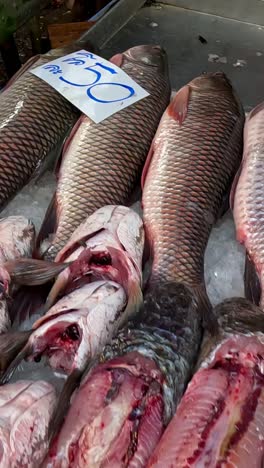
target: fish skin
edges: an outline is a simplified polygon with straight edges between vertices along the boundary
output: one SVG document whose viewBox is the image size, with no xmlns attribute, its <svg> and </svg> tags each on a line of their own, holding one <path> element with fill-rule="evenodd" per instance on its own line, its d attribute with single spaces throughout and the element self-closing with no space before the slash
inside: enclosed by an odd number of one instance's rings
<svg viewBox="0 0 264 468">
<path fill-rule="evenodd" d="M 262 191 L 262 178 L 264 170 L 263 159 L 263 149 L 264 139 L 263 135 L 264 123 L 264 105 L 262 102 L 247 115 L 244 131 L 244 145 L 243 160 L 235 181 L 233 187 L 232 199 L 233 205 L 233 212 L 236 228 L 236 232 L 237 240 L 245 246 L 247 258 L 245 274 L 245 292 L 247 298 L 264 307 L 263 287 L 264 283 L 264 264 L 263 245 L 264 241 L 263 230 Z"/>
<path fill-rule="evenodd" d="M 218 72 L 201 75 L 182 88 L 175 96 L 163 116 L 153 141 L 151 150 L 142 175 L 143 195 L 143 216 L 147 239 L 150 245 L 154 259 L 150 282 L 154 284 L 180 282 L 191 288 L 203 299 L 199 309 L 210 308 L 204 284 L 204 253 L 212 227 L 216 220 L 224 197 L 227 193 L 241 159 L 242 149 L 242 135 L 244 120 L 244 112 L 241 104 L 236 96 L 231 84 L 223 73 Z"/>
<path fill-rule="evenodd" d="M 59 175 L 56 193 L 39 237 L 38 245 L 47 237 L 47 231 L 50 220 L 55 218 L 55 236 L 50 246 L 44 253 L 44 258 L 53 259 L 64 246 L 72 233 L 85 218 L 99 208 L 108 204 L 124 204 L 128 202 L 137 182 L 161 116 L 170 99 L 170 86 L 168 73 L 167 58 L 165 51 L 157 46 L 137 46 L 112 59 L 117 64 L 133 79 L 151 95 L 111 116 L 99 124 L 95 124 L 87 116 L 83 115 L 65 145 Z"/>
<path fill-rule="evenodd" d="M 212 341 L 212 337 L 206 334 L 203 345 L 198 369 L 188 386 L 172 420 L 166 429 L 147 466 L 154 468 L 169 466 L 173 468 L 205 466 L 209 468 L 234 466 L 244 468 L 251 466 L 255 468 L 262 466 L 264 450 L 264 419 L 263 415 L 264 403 L 264 376 L 263 363 L 264 355 L 263 312 L 247 300 L 240 298 L 234 298 L 225 301 L 214 309 L 219 321 L 219 336 Z"/>
<path fill-rule="evenodd" d="M 53 152 L 59 151 L 59 146 L 80 115 L 79 111 L 53 88 L 44 81 L 31 74 L 29 70 L 66 54 L 73 49 L 77 50 L 81 47 L 77 45 L 59 49 L 55 49 L 44 55 L 33 58 L 24 66 L 25 72 L 21 69 L 0 95 L 0 106 L 1 110 L 0 121 L 0 172 L 1 176 L 0 187 L 0 211 L 8 202 L 39 170 L 44 160 Z"/>
<path fill-rule="evenodd" d="M 8 310 L 7 297 L 12 294 L 14 290 L 9 273 L 5 266 L 7 261 L 14 261 L 23 258 L 30 258 L 32 255 L 35 243 L 35 228 L 32 222 L 22 216 L 11 216 L 9 217 L 0 219 L 0 334 L 6 332 L 10 326 L 10 320 Z"/>
<path fill-rule="evenodd" d="M 1 446 L 0 466 L 14 468 L 38 468 L 46 454 L 48 447 L 48 426 L 51 415 L 56 402 L 56 394 L 53 386 L 43 381 L 21 381 L 10 384 L 0 388 L 0 424 Z"/>
</svg>

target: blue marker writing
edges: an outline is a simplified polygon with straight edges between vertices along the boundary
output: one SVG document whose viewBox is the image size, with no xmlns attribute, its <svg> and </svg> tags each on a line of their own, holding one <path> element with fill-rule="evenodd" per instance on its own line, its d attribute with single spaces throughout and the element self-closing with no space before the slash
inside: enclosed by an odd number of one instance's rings
<svg viewBox="0 0 264 468">
<path fill-rule="evenodd" d="M 111 103 L 121 101 L 123 101 L 130 98 L 131 97 L 135 94 L 135 90 L 131 87 L 130 86 L 119 83 L 99 83 L 94 85 L 93 85 L 88 88 L 87 93 L 88 97 L 93 100 L 100 103 Z M 103 100 L 95 97 L 92 92 L 93 88 L 95 88 L 102 85 L 113 86 L 118 86 L 128 91 L 130 93 L 126 96 L 124 96 L 120 98 L 112 100 Z"/>
</svg>

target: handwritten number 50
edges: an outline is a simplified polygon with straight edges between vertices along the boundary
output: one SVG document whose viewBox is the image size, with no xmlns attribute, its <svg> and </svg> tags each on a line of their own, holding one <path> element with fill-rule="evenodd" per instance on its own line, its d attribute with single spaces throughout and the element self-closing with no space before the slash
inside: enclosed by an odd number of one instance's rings
<svg viewBox="0 0 264 468">
<path fill-rule="evenodd" d="M 72 86 L 81 87 L 88 87 L 87 92 L 88 97 L 93 100 L 100 103 L 111 103 L 121 101 L 128 99 L 134 95 L 135 93 L 134 89 L 130 86 L 119 83 L 97 83 L 101 80 L 102 75 L 100 71 L 94 69 L 93 67 L 100 67 L 105 70 L 112 74 L 117 74 L 116 70 L 101 63 L 97 62 L 95 64 L 85 68 L 85 70 L 93 72 L 95 74 L 95 78 L 93 82 L 84 84 L 77 83 L 66 80 L 63 76 L 58 77 L 60 80 Z M 102 85 L 111 86 L 118 86 L 124 90 L 128 91 L 128 95 L 126 95 L 120 98 L 112 100 L 104 100 L 97 98 L 94 94 L 95 88 Z"/>
</svg>

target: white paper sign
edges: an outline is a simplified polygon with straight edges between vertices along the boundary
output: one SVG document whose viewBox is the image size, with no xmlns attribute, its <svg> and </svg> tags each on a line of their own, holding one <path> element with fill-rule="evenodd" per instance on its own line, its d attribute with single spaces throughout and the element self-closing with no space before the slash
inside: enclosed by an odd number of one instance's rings
<svg viewBox="0 0 264 468">
<path fill-rule="evenodd" d="M 85 50 L 81 50 L 62 57 L 31 70 L 33 74 L 45 81 L 96 123 L 99 123 L 111 115 L 136 102 L 149 95 L 147 92 L 118 67 L 110 62 L 96 55 Z"/>
</svg>

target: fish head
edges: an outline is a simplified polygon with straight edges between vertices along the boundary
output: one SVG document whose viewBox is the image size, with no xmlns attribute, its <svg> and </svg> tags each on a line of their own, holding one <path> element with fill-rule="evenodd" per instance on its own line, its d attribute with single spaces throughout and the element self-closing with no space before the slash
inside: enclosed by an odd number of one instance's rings
<svg viewBox="0 0 264 468">
<path fill-rule="evenodd" d="M 61 369 L 69 373 L 75 369 L 83 369 L 89 359 L 97 355 L 111 338 L 119 325 L 127 303 L 127 297 L 122 287 L 115 283 L 108 281 L 97 281 L 83 286 L 64 297 L 48 311 L 48 313 L 34 324 L 35 331 L 30 337 L 27 345 L 29 358 L 39 361 L 43 355 L 48 357 L 51 366 L 56 369 Z"/>
<path fill-rule="evenodd" d="M 162 376 L 154 361 L 138 353 L 130 353 L 125 356 L 111 360 L 94 368 L 83 380 L 79 389 L 73 397 L 70 408 L 62 428 L 51 447 L 45 466 L 67 466 L 70 462 L 75 466 L 146 466 L 149 457 L 159 439 L 163 429 L 163 417 Z"/>
<path fill-rule="evenodd" d="M 40 466 L 48 448 L 48 427 L 52 413 L 56 404 L 56 392 L 52 385 L 44 381 L 25 381 L 21 380 L 14 383 L 5 385 L 0 388 L 0 427 L 1 441 L 0 464 L 4 466 Z"/>
<path fill-rule="evenodd" d="M 168 61 L 166 52 L 161 46 L 157 45 L 140 45 L 129 49 L 125 53 L 124 51 L 124 56 L 125 60 L 141 65 L 155 67 L 158 71 L 162 72 L 167 71 L 168 67 Z"/>
<path fill-rule="evenodd" d="M 130 300 L 131 310 L 138 307 L 141 302 L 142 266 L 142 259 L 145 239 L 142 219 L 132 209 L 122 206 L 111 206 L 100 208 L 82 224 L 74 233 L 68 243 L 56 258 L 56 262 L 68 261 L 71 265 L 59 275 L 47 299 L 47 307 L 51 307 L 59 295 L 66 291 L 72 290 L 82 284 L 101 279 L 108 279 L 119 283 L 125 290 Z"/>
<path fill-rule="evenodd" d="M 190 84 L 191 88 L 195 90 L 207 92 L 218 92 L 226 90 L 232 90 L 232 86 L 231 83 L 227 77 L 223 72 L 218 71 L 216 72 L 205 72 L 191 81 Z"/>
</svg>

